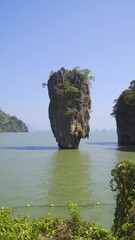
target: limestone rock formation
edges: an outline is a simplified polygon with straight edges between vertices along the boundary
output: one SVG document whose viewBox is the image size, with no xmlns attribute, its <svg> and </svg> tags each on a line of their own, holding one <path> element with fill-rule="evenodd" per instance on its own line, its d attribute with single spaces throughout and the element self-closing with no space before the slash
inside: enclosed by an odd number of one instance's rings
<svg viewBox="0 0 135 240">
<path fill-rule="evenodd" d="M 130 84 L 130 85 L 128 89 L 123 91 L 117 100 L 115 100 L 115 106 L 114 104 L 112 115 L 115 117 L 116 121 L 117 130 L 118 138 L 118 144 L 125 145 L 135 145 L 135 80 L 133 80 Z"/>
<path fill-rule="evenodd" d="M 62 68 L 57 72 L 53 72 L 50 76 L 47 86 L 48 86 L 48 91 L 50 99 L 49 110 L 49 116 L 52 130 L 58 144 L 59 148 L 64 149 L 73 149 L 78 148 L 81 138 L 85 138 L 89 136 L 89 120 L 90 116 L 89 113 L 91 106 L 90 94 L 89 90 L 88 81 L 88 75 L 90 71 L 88 69 L 84 69 L 83 71 L 76 69 L 71 70 L 67 70 Z"/>
</svg>

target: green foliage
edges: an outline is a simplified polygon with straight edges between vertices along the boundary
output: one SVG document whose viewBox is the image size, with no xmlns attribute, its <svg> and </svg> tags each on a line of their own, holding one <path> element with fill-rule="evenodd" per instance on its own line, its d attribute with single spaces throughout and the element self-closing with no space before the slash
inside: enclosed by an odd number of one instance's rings
<svg viewBox="0 0 135 240">
<path fill-rule="evenodd" d="M 93 224 L 89 223 L 82 219 L 79 213 L 77 208 L 77 204 L 69 204 L 69 208 L 71 216 L 70 220 L 68 222 L 68 232 L 66 240 L 67 239 L 73 239 L 84 240 L 82 239 L 91 240 L 103 240 L 101 239 L 108 240 L 115 240 L 115 238 L 105 229 L 99 226 L 95 226 L 95 224 Z"/>
<path fill-rule="evenodd" d="M 111 173 L 113 177 L 110 184 L 111 184 L 111 189 L 116 192 L 116 205 L 114 223 L 112 228 L 115 235 L 122 239 L 135 239 L 131 237 L 135 236 L 135 218 L 131 216 L 130 212 L 133 212 L 133 209 L 135 197 L 135 161 L 131 160 L 132 161 L 121 161 L 123 162 L 117 164 L 115 168 L 116 169 L 113 169 Z"/>
<path fill-rule="evenodd" d="M 29 217 L 20 217 L 20 216 L 13 218 L 10 217 L 11 212 L 12 213 L 11 209 L 2 207 L 0 213 L 0 240 L 29 240 L 31 239 L 36 240 L 38 236 L 38 230 L 35 228 L 33 223 L 31 222 Z"/>
<path fill-rule="evenodd" d="M 66 112 L 65 114 L 68 115 L 72 114 L 72 110 L 73 111 L 71 108 L 67 107 Z"/>
<path fill-rule="evenodd" d="M 75 114 L 75 109 L 79 110 L 81 105 L 81 88 L 82 82 L 86 88 L 86 99 L 85 104 L 87 104 L 87 106 L 90 110 L 91 104 L 90 98 L 89 96 L 89 92 L 86 85 L 90 79 L 94 79 L 94 77 L 89 75 L 91 71 L 89 69 L 85 69 L 81 70 L 79 69 L 81 68 L 77 67 L 72 70 L 65 70 L 65 68 L 62 76 L 62 73 L 60 72 L 57 73 L 60 74 L 60 80 L 62 77 L 62 82 L 59 82 L 58 85 L 58 89 L 59 99 L 61 99 L 62 103 L 64 100 L 65 106 L 65 115 Z M 63 70 L 63 69 L 61 70 L 62 72 Z"/>
<path fill-rule="evenodd" d="M 90 83 L 90 81 L 93 80 L 94 82 L 95 78 L 93 75 L 90 75 L 91 71 L 90 69 L 86 68 L 81 70 L 80 67 L 75 67 L 74 69 L 78 72 L 82 74 L 84 78 L 84 82 L 87 83 L 91 84 Z"/>
<path fill-rule="evenodd" d="M 130 115 L 133 115 L 131 116 L 135 117 L 135 80 L 130 83 L 129 89 L 126 90 L 122 92 L 122 93 L 117 100 L 114 101 L 115 105 L 113 106 L 113 110 L 111 115 L 112 115 L 117 118 L 118 118 L 122 117 L 121 118 L 126 121 L 128 120 Z"/>
<path fill-rule="evenodd" d="M 51 76 L 55 73 L 54 70 L 51 70 L 50 75 Z"/>
<path fill-rule="evenodd" d="M 37 240 L 41 239 L 59 240 L 84 240 L 82 239 L 91 240 L 116 240 L 108 231 L 101 227 L 98 227 L 93 224 L 91 224 L 82 219 L 77 209 L 77 204 L 69 204 L 69 208 L 71 216 L 70 219 L 61 220 L 56 218 L 56 219 L 51 218 L 48 214 L 40 218 L 36 219 L 30 219 L 30 217 L 10 217 L 11 209 L 6 208 L 2 208 L 0 212 L 0 240 Z"/>
<path fill-rule="evenodd" d="M 74 111 L 74 110 L 79 103 L 80 100 L 79 95 L 80 97 L 79 89 L 72 84 L 68 81 L 64 81 L 63 83 L 59 83 L 59 88 L 58 92 L 62 99 L 62 102 L 64 97 L 64 99 L 66 108 L 65 115 L 69 115 L 73 113 Z"/>
<path fill-rule="evenodd" d="M 0 111 L 0 132 L 27 132 L 28 130 L 28 129 L 25 123 L 17 118 L 18 117 L 13 116 L 10 116 L 2 111 L 1 109 Z"/>
<path fill-rule="evenodd" d="M 59 94 L 63 94 L 64 96 L 68 96 L 69 95 L 70 96 L 76 94 L 74 93 L 79 93 L 79 92 L 78 88 L 72 85 L 71 84 L 70 82 L 66 81 L 62 83 L 59 83 L 59 88 L 60 86 L 59 93 Z"/>
<path fill-rule="evenodd" d="M 130 83 L 129 89 L 134 90 L 135 90 L 135 80 L 132 80 Z"/>
<path fill-rule="evenodd" d="M 73 86 L 69 86 L 65 91 L 66 94 L 76 93 L 80 93 L 79 92 L 78 88 L 77 88 Z"/>
<path fill-rule="evenodd" d="M 41 232 L 43 236 L 54 236 L 57 228 L 58 226 L 61 222 L 61 220 L 56 218 L 57 219 L 53 219 L 49 216 L 51 215 L 46 214 L 48 215 L 43 215 L 45 216 L 41 217 L 35 221 L 35 225 L 34 223 L 36 229 L 38 229 L 38 231 L 40 234 Z"/>
<path fill-rule="evenodd" d="M 94 80 L 94 77 L 90 75 L 90 70 L 86 68 L 82 70 L 78 67 L 77 67 L 72 70 L 66 70 L 65 68 L 61 68 L 59 71 L 55 72 L 51 71 L 50 77 L 48 81 L 48 86 L 49 94 L 51 94 L 51 89 L 53 85 L 54 87 L 54 92 L 56 95 L 59 106 L 64 106 L 63 111 L 64 115 L 68 115 L 75 114 L 75 111 L 79 112 L 82 105 L 80 104 L 84 104 L 88 109 L 89 110 L 91 106 L 91 103 L 89 93 L 89 88 L 88 86 L 89 80 Z M 85 97 L 84 95 L 86 95 L 86 99 Z"/>
</svg>

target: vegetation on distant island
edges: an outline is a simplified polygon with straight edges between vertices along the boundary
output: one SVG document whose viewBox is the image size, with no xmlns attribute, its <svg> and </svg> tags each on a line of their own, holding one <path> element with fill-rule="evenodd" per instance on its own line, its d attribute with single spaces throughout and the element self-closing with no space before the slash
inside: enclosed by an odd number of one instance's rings
<svg viewBox="0 0 135 240">
<path fill-rule="evenodd" d="M 130 84 L 129 88 L 123 91 L 120 95 L 117 100 L 113 101 L 115 102 L 115 105 L 113 107 L 113 111 L 111 115 L 112 115 L 115 117 L 116 121 L 118 137 L 118 142 L 119 144 L 128 145 L 135 145 L 135 80 L 133 80 Z"/>
<path fill-rule="evenodd" d="M 26 125 L 23 121 L 19 119 L 15 116 L 10 116 L 4 112 L 0 109 L 0 132 L 28 132 L 28 129 Z"/>
<path fill-rule="evenodd" d="M 88 222 L 82 219 L 78 211 L 76 204 L 69 204 L 70 218 L 62 220 L 57 218 L 53 218 L 47 214 L 40 218 L 34 219 L 29 216 L 25 217 L 18 216 L 14 217 L 11 209 L 5 207 L 1 207 L 0 214 L 0 240 L 65 240 L 84 240 L 82 239 L 91 240 L 135 240 L 135 161 L 122 161 L 116 165 L 116 166 L 112 171 L 111 189 L 116 192 L 116 207 L 115 212 L 114 223 L 112 229 L 112 233 L 102 227 L 96 225 Z"/>
<path fill-rule="evenodd" d="M 133 114 L 135 118 L 135 80 L 134 80 L 132 81 L 131 82 L 129 88 L 126 90 L 124 90 L 117 100 L 114 101 L 115 103 L 114 107 L 113 105 L 113 110 L 112 115 L 115 117 L 121 117 L 125 119 L 126 120 L 128 120 L 130 114 Z"/>
</svg>

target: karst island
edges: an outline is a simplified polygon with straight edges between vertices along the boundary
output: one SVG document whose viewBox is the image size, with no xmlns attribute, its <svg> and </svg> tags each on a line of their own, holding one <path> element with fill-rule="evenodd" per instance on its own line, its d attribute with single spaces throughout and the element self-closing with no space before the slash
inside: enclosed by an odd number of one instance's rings
<svg viewBox="0 0 135 240">
<path fill-rule="evenodd" d="M 49 98 L 50 98 L 49 109 L 49 116 L 51 128 L 55 138 L 58 143 L 58 147 L 61 149 L 78 149 L 79 145 L 81 139 L 88 138 L 90 129 L 89 123 L 91 106 L 91 101 L 89 88 L 89 84 L 90 80 L 94 79 L 94 77 L 90 75 L 91 70 L 87 69 L 81 70 L 79 68 L 75 68 L 72 70 L 67 70 L 63 67 L 56 72 L 51 72 L 49 79 L 47 83 Z"/>
<path fill-rule="evenodd" d="M 28 128 L 26 124 L 21 120 L 19 119 L 15 116 L 11 116 L 0 109 L 0 132 L 28 132 Z"/>
<path fill-rule="evenodd" d="M 113 115 L 114 116 L 116 120 L 116 124 L 118 137 L 118 144 L 121 145 L 135 145 L 135 80 L 134 80 L 130 82 L 130 84 L 129 88 L 123 91 L 118 98 L 119 99 L 114 100 L 115 104 L 113 107 L 113 111 L 111 115 Z"/>
</svg>

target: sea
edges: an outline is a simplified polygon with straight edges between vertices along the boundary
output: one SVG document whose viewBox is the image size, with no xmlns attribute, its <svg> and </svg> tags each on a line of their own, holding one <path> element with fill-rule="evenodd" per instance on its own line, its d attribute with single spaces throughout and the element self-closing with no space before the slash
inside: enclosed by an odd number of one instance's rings
<svg viewBox="0 0 135 240">
<path fill-rule="evenodd" d="M 92 223 L 110 230 L 113 223 L 116 200 L 115 197 L 115 193 L 111 191 L 110 187 L 111 173 L 112 170 L 118 162 L 125 160 L 135 159 L 135 149 L 131 147 L 118 146 L 117 141 L 117 135 L 115 131 L 94 131 L 90 133 L 89 139 L 85 139 L 80 141 L 79 149 L 71 150 L 60 150 L 57 145 L 56 141 L 51 131 L 44 131 L 40 132 L 16 133 L 0 133 L 0 207 L 4 206 L 11 207 L 13 210 L 15 215 L 19 215 L 23 216 L 30 215 L 34 217 L 39 217 L 49 213 L 53 217 L 58 217 L 62 219 L 70 217 L 68 206 L 71 203 L 76 203 L 80 214 L 82 218 Z"/>
</svg>

